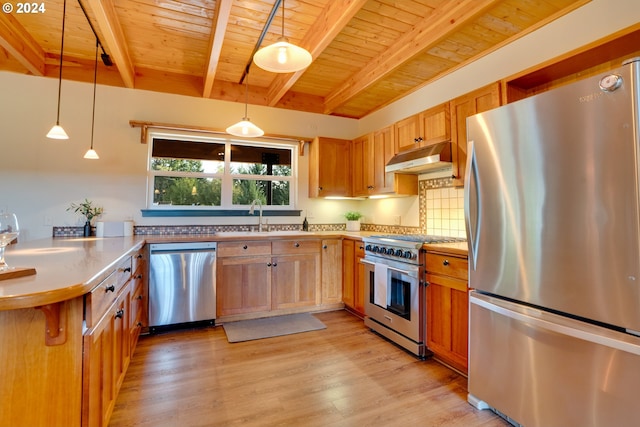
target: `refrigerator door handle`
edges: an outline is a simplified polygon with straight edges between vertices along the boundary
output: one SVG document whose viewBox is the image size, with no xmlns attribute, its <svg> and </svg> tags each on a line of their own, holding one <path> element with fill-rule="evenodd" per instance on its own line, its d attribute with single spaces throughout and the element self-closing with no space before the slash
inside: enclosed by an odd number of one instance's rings
<svg viewBox="0 0 640 427">
<path fill-rule="evenodd" d="M 481 200 L 479 190 L 479 180 L 478 167 L 476 159 L 475 145 L 473 140 L 469 140 L 467 147 L 467 154 L 466 173 L 464 187 L 464 211 L 465 215 L 467 239 L 469 247 L 468 259 L 470 268 L 476 271 L 477 255 L 481 217 Z"/>
<path fill-rule="evenodd" d="M 482 307 L 488 310 L 531 326 L 547 330 L 552 332 L 605 346 L 611 348 L 640 356 L 640 345 L 612 336 L 599 327 L 548 313 L 530 308 L 518 309 L 517 305 L 504 301 L 499 302 L 492 298 L 473 292 L 470 296 L 470 304 L 474 304 Z M 613 335 L 622 336 L 623 334 L 614 332 Z"/>
</svg>

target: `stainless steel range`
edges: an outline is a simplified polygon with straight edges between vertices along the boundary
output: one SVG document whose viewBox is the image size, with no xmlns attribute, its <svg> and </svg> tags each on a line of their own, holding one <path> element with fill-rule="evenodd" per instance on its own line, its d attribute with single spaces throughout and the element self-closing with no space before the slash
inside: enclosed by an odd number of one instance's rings
<svg viewBox="0 0 640 427">
<path fill-rule="evenodd" d="M 365 248 L 365 256 L 362 261 L 365 266 L 365 324 L 373 330 L 421 358 L 431 355 L 425 345 L 426 339 L 426 315 L 423 261 L 421 253 L 422 244 L 465 241 L 465 239 L 419 234 L 409 235 L 383 235 L 364 238 Z"/>
</svg>

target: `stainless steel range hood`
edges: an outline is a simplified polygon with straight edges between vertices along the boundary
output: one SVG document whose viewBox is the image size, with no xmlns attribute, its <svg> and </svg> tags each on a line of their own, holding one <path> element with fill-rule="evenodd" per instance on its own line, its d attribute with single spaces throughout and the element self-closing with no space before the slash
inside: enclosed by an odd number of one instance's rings
<svg viewBox="0 0 640 427">
<path fill-rule="evenodd" d="M 412 174 L 421 174 L 446 168 L 451 166 L 451 142 L 447 141 L 416 149 L 399 153 L 394 156 L 387 164 L 385 168 L 385 172 L 392 172 Z"/>
</svg>

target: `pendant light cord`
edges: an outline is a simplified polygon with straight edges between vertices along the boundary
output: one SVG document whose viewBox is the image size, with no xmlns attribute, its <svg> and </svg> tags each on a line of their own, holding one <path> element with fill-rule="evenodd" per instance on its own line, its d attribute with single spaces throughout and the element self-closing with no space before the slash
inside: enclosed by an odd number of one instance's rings
<svg viewBox="0 0 640 427">
<path fill-rule="evenodd" d="M 64 42 L 65 21 L 66 11 L 66 0 L 64 0 L 63 5 L 63 16 L 62 25 L 61 48 L 60 52 L 59 75 L 59 84 L 58 93 L 57 114 L 56 125 L 59 125 L 60 107 L 61 88 L 62 76 L 62 64 L 63 60 Z"/>
<path fill-rule="evenodd" d="M 95 106 L 97 77 L 98 61 L 98 52 L 99 42 L 96 37 L 96 44 L 94 68 L 94 76 L 93 99 L 92 119 L 91 130 L 91 141 L 90 148 L 93 149 L 94 130 L 95 112 Z"/>
<path fill-rule="evenodd" d="M 283 0 L 282 0 L 281 5 L 282 3 L 282 30 L 281 28 L 282 33 L 281 34 L 282 38 L 284 38 L 284 22 L 285 8 L 285 4 L 284 6 L 285 1 Z"/>
<path fill-rule="evenodd" d="M 245 120 L 247 119 L 248 115 L 248 84 L 249 74 L 247 69 L 247 73 L 245 83 L 245 114 L 244 116 Z"/>
</svg>

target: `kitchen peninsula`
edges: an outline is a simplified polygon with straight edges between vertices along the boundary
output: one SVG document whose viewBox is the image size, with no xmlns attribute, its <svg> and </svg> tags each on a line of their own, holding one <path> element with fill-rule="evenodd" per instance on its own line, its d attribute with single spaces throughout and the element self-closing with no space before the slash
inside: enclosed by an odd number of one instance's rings
<svg viewBox="0 0 640 427">
<path fill-rule="evenodd" d="M 116 238 L 62 238 L 42 239 L 20 243 L 6 250 L 10 265 L 36 267 L 37 275 L 0 281 L 0 360 L 3 380 L 0 386 L 0 426 L 56 426 L 107 425 L 111 410 L 142 326 L 146 299 L 146 244 L 173 241 L 274 241 L 281 246 L 296 239 L 339 243 L 343 233 L 335 232 L 303 233 L 278 231 L 269 233 L 230 232 L 215 235 L 135 236 Z M 342 307 L 341 294 L 328 294 L 323 287 L 320 298 L 331 297 L 334 301 L 328 307 Z M 319 305 L 313 305 L 303 310 L 317 310 Z M 341 284 L 340 276 L 333 283 Z M 326 268 L 334 272 L 341 268 Z"/>
</svg>

